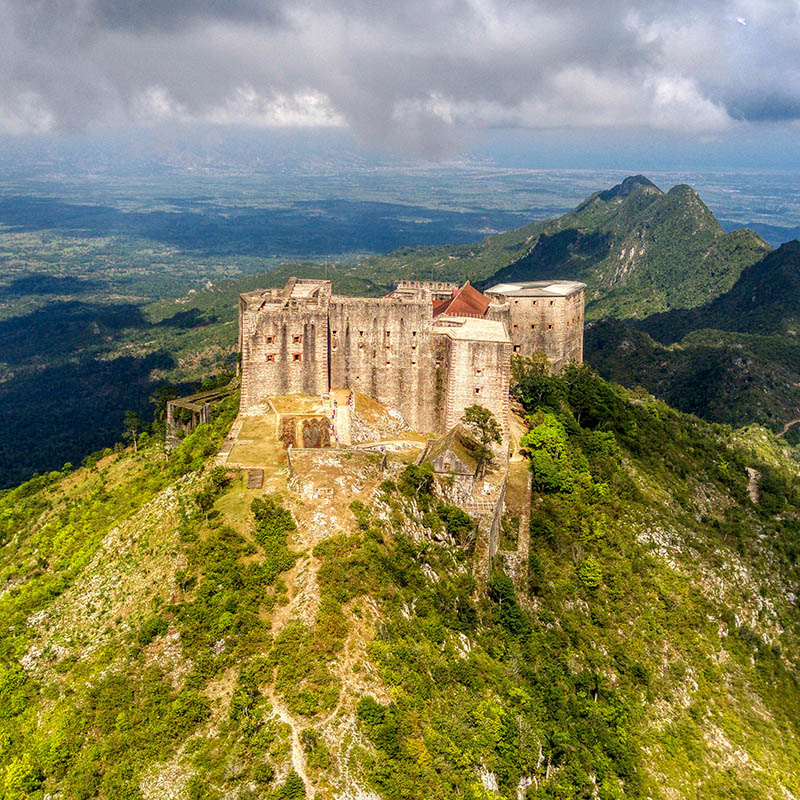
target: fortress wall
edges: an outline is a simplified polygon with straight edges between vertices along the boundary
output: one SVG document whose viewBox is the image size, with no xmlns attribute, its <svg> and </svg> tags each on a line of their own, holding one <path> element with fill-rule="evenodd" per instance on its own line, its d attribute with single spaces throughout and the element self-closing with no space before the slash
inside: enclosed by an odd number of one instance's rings
<svg viewBox="0 0 800 800">
<path fill-rule="evenodd" d="M 512 349 L 510 343 L 452 339 L 443 335 L 448 340 L 448 368 L 444 423 L 442 430 L 447 431 L 459 422 L 466 408 L 472 405 L 481 405 L 492 412 L 503 430 L 503 439 L 507 442 L 508 433 L 509 403 L 510 361 Z"/>
<path fill-rule="evenodd" d="M 583 343 L 585 296 L 584 290 L 575 293 L 567 298 L 565 313 L 567 330 L 565 335 L 564 356 L 566 362 L 572 361 L 583 363 Z"/>
<path fill-rule="evenodd" d="M 431 334 L 432 363 L 431 378 L 433 386 L 433 392 L 428 411 L 430 416 L 431 424 L 426 430 L 439 433 L 445 433 L 449 430 L 447 409 L 452 368 L 451 363 L 452 358 L 451 341 L 447 336 Z M 424 402 L 424 398 L 420 398 L 420 402 Z"/>
<path fill-rule="evenodd" d="M 538 352 L 544 352 L 553 366 L 554 372 L 559 372 L 572 360 L 583 362 L 583 338 L 584 292 L 580 291 L 566 297 L 509 297 L 509 334 L 514 346 L 514 352 L 526 357 Z"/>
<path fill-rule="evenodd" d="M 432 307 L 430 296 L 426 291 L 418 300 L 393 298 L 357 298 L 333 297 L 330 308 L 330 388 L 351 388 L 368 395 L 399 411 L 408 425 L 419 430 L 438 430 L 435 411 L 440 402 L 436 390 L 431 339 Z"/>
<path fill-rule="evenodd" d="M 458 422 L 465 408 L 476 403 L 490 409 L 505 428 L 508 420 L 509 363 L 512 350 L 526 356 L 543 351 L 557 373 L 571 360 L 582 361 L 584 291 L 564 295 L 529 297 L 494 295 L 483 328 L 473 319 L 468 326 L 442 315 L 434 325 L 432 299 L 437 293 L 446 294 L 455 285 L 442 282 L 404 282 L 394 295 L 383 298 L 353 298 L 330 295 L 330 282 L 290 280 L 285 289 L 253 292 L 240 296 L 241 410 L 265 403 L 270 395 L 296 393 L 323 395 L 333 388 L 353 388 L 399 411 L 408 425 L 420 431 L 445 432 Z M 504 326 L 510 342 L 497 333 Z"/>
<path fill-rule="evenodd" d="M 458 283 L 440 281 L 400 280 L 397 286 L 395 292 L 416 292 L 419 290 L 426 290 L 430 292 L 433 299 L 447 299 L 460 288 Z"/>
<path fill-rule="evenodd" d="M 492 302 L 487 310 L 486 315 L 486 319 L 501 321 L 505 326 L 507 330 L 510 334 L 511 326 L 510 307 L 507 301 L 501 303 L 498 299 L 493 297 Z"/>
<path fill-rule="evenodd" d="M 259 309 L 240 307 L 240 319 L 242 363 L 242 385 L 241 410 L 266 402 L 268 396 L 277 394 L 300 393 L 318 395 L 328 392 L 328 316 L 326 306 L 317 304 L 292 303 L 286 308 L 277 303 L 270 303 Z"/>
</svg>

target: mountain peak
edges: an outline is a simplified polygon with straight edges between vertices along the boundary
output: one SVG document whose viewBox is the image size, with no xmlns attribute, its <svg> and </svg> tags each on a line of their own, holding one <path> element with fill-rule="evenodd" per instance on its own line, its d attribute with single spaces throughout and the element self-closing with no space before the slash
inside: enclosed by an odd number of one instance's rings
<svg viewBox="0 0 800 800">
<path fill-rule="evenodd" d="M 608 190 L 598 193 L 597 198 L 605 201 L 617 198 L 624 198 L 628 196 L 638 189 L 643 188 L 648 191 L 661 194 L 661 190 L 651 181 L 646 177 L 642 175 L 634 175 L 626 178 L 620 183 Z"/>
</svg>

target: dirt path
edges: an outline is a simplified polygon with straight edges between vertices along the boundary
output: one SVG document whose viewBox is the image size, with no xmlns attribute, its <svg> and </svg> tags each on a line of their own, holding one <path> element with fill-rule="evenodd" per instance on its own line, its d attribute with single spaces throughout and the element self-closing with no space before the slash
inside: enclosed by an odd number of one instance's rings
<svg viewBox="0 0 800 800">
<path fill-rule="evenodd" d="M 516 413 L 511 413 L 509 420 L 509 427 L 510 449 L 511 453 L 510 458 L 510 462 L 517 462 L 523 460 L 524 456 L 519 451 L 519 444 L 520 440 L 527 432 L 527 426 L 523 419 Z"/>
<path fill-rule="evenodd" d="M 794 426 L 800 423 L 800 418 L 796 418 L 785 424 L 781 432 L 777 434 L 778 437 L 782 437 Z"/>
<path fill-rule="evenodd" d="M 307 798 L 314 798 L 315 792 L 314 788 L 310 781 L 306 771 L 305 754 L 300 739 L 300 728 L 281 700 L 277 698 L 271 688 L 268 694 L 269 701 L 282 722 L 289 726 L 291 733 L 291 753 L 292 767 L 304 782 Z"/>
</svg>

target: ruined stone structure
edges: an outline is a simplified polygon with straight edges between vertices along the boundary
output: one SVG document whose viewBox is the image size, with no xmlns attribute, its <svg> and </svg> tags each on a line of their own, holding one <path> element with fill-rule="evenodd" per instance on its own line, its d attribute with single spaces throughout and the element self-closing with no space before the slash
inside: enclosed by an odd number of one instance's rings
<svg viewBox="0 0 800 800">
<path fill-rule="evenodd" d="M 241 355 L 241 408 L 244 412 L 265 404 L 269 396 L 296 393 L 325 396 L 331 389 L 348 388 L 367 395 L 400 412 L 407 424 L 418 431 L 445 432 L 458 423 L 466 407 L 477 403 L 491 410 L 507 434 L 508 422 L 510 363 L 512 350 L 526 356 L 542 350 L 559 370 L 569 359 L 582 359 L 583 283 L 553 282 L 544 286 L 519 284 L 496 286 L 485 296 L 467 283 L 462 287 L 446 282 L 403 281 L 387 298 L 357 298 L 332 295 L 330 281 L 290 279 L 283 289 L 253 291 L 239 296 L 239 347 Z"/>
<path fill-rule="evenodd" d="M 235 383 L 226 387 L 202 392 L 168 401 L 166 407 L 166 443 L 167 449 L 171 450 L 179 444 L 181 437 L 191 432 L 200 424 L 211 422 L 211 408 L 213 403 L 231 394 L 238 384 Z"/>
</svg>

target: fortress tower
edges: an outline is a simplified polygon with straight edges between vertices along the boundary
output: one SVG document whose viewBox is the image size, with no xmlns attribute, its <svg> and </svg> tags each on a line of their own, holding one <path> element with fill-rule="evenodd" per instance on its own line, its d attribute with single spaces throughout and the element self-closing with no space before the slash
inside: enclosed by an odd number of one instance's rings
<svg viewBox="0 0 800 800">
<path fill-rule="evenodd" d="M 514 352 L 525 357 L 544 352 L 555 372 L 560 372 L 571 362 L 581 363 L 583 359 L 584 298 L 586 285 L 577 281 L 555 280 L 551 281 L 519 282 L 498 284 L 486 290 L 486 294 L 493 302 L 508 306 L 506 321 Z"/>
</svg>

